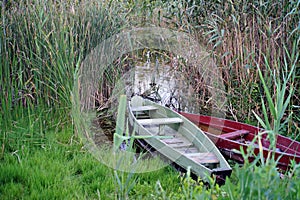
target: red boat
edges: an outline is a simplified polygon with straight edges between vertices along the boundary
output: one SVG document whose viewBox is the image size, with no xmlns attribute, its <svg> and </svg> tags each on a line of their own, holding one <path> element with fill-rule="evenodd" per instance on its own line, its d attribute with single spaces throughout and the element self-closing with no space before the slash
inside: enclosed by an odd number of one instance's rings
<svg viewBox="0 0 300 200">
<path fill-rule="evenodd" d="M 201 128 L 216 145 L 223 154 L 231 159 L 235 160 L 239 162 L 244 162 L 243 156 L 240 152 L 240 148 L 243 148 L 244 152 L 247 152 L 247 148 L 251 145 L 253 146 L 254 154 L 258 155 L 260 150 L 259 148 L 259 144 L 256 137 L 259 131 L 262 132 L 263 130 L 257 127 L 250 125 L 230 120 L 207 116 L 187 113 L 181 112 L 181 114 Z M 300 143 L 296 141 L 281 135 L 277 135 L 276 146 L 276 150 L 269 150 L 270 143 L 267 138 L 267 134 L 263 134 L 261 138 L 262 149 L 264 158 L 270 156 L 269 154 L 273 152 L 276 160 L 278 160 L 277 167 L 285 171 L 289 168 L 292 160 L 295 160 L 296 163 L 300 163 Z M 250 162 L 254 160 L 256 156 L 249 157 Z"/>
</svg>

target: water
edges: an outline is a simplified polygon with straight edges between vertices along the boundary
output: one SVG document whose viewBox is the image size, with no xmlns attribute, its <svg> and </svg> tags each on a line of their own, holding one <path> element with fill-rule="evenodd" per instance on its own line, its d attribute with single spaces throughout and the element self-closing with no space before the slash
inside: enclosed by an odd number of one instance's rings
<svg viewBox="0 0 300 200">
<path fill-rule="evenodd" d="M 157 100 L 161 104 L 170 107 L 174 109 L 179 109 L 183 111 L 188 112 L 199 113 L 200 106 L 196 99 L 196 93 L 193 88 L 189 83 L 190 81 L 186 79 L 183 73 L 179 71 L 175 66 L 175 68 L 165 64 L 159 64 L 157 60 L 156 63 L 147 62 L 143 64 L 135 66 L 131 74 L 132 78 L 130 79 L 127 78 L 126 87 L 128 96 L 135 95 L 143 95 L 149 97 L 153 100 Z"/>
</svg>

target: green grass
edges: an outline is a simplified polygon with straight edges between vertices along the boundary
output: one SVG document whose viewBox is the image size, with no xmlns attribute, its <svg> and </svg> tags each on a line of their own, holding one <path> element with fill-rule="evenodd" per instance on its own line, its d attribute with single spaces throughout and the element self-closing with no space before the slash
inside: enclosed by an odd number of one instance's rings
<svg viewBox="0 0 300 200">
<path fill-rule="evenodd" d="M 113 193 L 114 188 L 112 178 L 109 182 L 109 169 L 101 165 L 87 152 L 83 150 L 79 144 L 68 144 L 67 141 L 58 140 L 55 138 L 47 138 L 47 141 L 42 148 L 28 148 L 31 146 L 26 146 L 15 153 L 7 153 L 1 161 L 0 174 L 1 186 L 0 193 L 2 199 L 18 199 L 22 198 L 27 199 L 78 199 L 87 197 L 92 198 L 97 198 L 97 190 L 104 194 L 108 194 Z M 54 133 L 50 134 L 61 137 L 68 133 L 68 137 L 73 133 L 69 130 L 59 133 Z"/>
<path fill-rule="evenodd" d="M 117 199 L 117 196 L 119 187 L 115 179 L 114 170 L 101 163 L 96 159 L 87 151 L 83 147 L 78 141 L 73 138 L 71 129 L 66 129 L 61 132 L 50 132 L 51 137 L 47 137 L 45 144 L 40 147 L 24 146 L 17 151 L 10 153 L 5 153 L 4 157 L 0 160 L 0 199 L 101 199 Z M 252 164 L 246 163 L 242 168 L 235 166 L 232 177 L 221 187 L 212 185 L 211 189 L 206 190 L 202 183 L 198 183 L 188 178 L 183 178 L 173 169 L 169 167 L 147 173 L 139 174 L 133 174 L 132 180 L 136 181 L 128 196 L 128 199 L 240 199 L 238 198 L 249 199 L 257 198 L 266 199 L 272 198 L 295 199 L 299 199 L 300 174 L 299 165 L 287 174 L 285 178 L 281 179 L 273 164 L 262 167 L 258 167 Z M 131 173 L 117 172 L 120 177 L 127 178 Z M 153 164 L 150 160 L 148 163 Z"/>
<path fill-rule="evenodd" d="M 69 128 L 59 132 L 49 132 L 44 144 L 38 147 L 30 145 L 25 145 L 21 148 L 10 153 L 5 153 L 3 157 L 0 161 L 0 199 L 99 199 L 116 199 L 118 192 L 118 185 L 115 181 L 114 170 L 101 163 L 86 150 L 83 147 L 78 141 L 74 139 L 72 130 Z M 165 167 L 157 171 L 141 174 L 134 174 L 132 178 L 137 181 L 129 195 L 132 198 L 141 198 L 157 196 L 155 188 L 157 181 L 160 181 L 167 193 L 172 193 L 181 187 L 177 172 L 169 167 Z M 154 161 L 149 160 L 145 160 L 145 165 L 155 165 L 162 164 L 155 159 Z M 117 172 L 121 176 L 126 177 L 131 173 Z"/>
<path fill-rule="evenodd" d="M 256 166 L 257 161 L 253 163 L 246 163 L 243 167 L 234 166 L 234 172 L 231 178 L 227 180 L 225 185 L 223 188 L 227 195 L 226 199 L 292 199 L 299 199 L 300 195 L 298 191 L 299 191 L 299 185 L 300 165 L 294 165 L 294 168 L 289 172 L 283 175 L 279 173 L 276 168 L 276 163 L 274 160 L 270 160 L 268 164 L 263 166 Z"/>
</svg>

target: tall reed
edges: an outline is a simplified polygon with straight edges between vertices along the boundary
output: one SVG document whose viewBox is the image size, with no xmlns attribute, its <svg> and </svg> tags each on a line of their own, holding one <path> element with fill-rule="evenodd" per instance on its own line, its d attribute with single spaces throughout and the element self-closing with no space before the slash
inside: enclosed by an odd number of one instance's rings
<svg viewBox="0 0 300 200">
<path fill-rule="evenodd" d="M 259 65 L 262 72 L 266 80 L 267 87 L 271 89 L 273 86 L 270 71 L 276 71 L 275 74 L 280 74 L 282 70 L 290 71 L 293 65 L 296 65 L 296 76 L 295 81 L 291 84 L 299 87 L 299 64 L 296 59 L 300 41 L 299 20 L 300 22 L 299 9 L 300 1 L 286 1 L 276 2 L 268 1 L 264 2 L 260 1 L 187 1 L 178 0 L 170 2 L 165 2 L 165 16 L 164 20 L 168 22 L 170 27 L 174 26 L 192 34 L 201 42 L 205 44 L 213 57 L 222 73 L 223 82 L 226 89 L 228 101 L 227 111 L 233 119 L 251 122 L 256 120 L 252 112 L 252 110 L 262 116 L 260 98 L 262 86 L 256 66 Z M 291 103 L 286 112 L 296 112 L 298 117 L 300 115 L 292 105 L 299 106 L 299 90 L 296 90 L 294 94 L 291 98 Z M 194 83 L 201 91 L 204 86 L 201 80 L 201 74 L 196 73 L 195 77 L 198 81 Z M 284 70 L 281 66 L 287 66 Z M 181 27 L 190 27 L 185 29 Z M 292 120 L 297 121 L 295 117 Z M 290 129 L 290 124 L 287 130 Z"/>
<path fill-rule="evenodd" d="M 80 66 L 82 60 L 89 52 L 94 47 L 104 39 L 119 31 L 122 23 L 122 17 L 117 8 L 107 2 L 93 1 L 88 2 L 70 1 L 61 1 L 27 0 L 26 1 L 14 2 L 7 4 L 3 1 L 1 9 L 0 53 L 1 71 L 0 77 L 1 83 L 0 106 L 1 116 L 0 120 L 1 124 L 1 138 L 3 142 L 3 150 L 10 138 L 22 138 L 25 140 L 30 140 L 25 138 L 26 133 L 17 136 L 9 133 L 13 127 L 18 128 L 16 124 L 20 119 L 24 119 L 24 126 L 28 127 L 32 127 L 29 132 L 30 138 L 39 138 L 43 137 L 43 133 L 38 133 L 34 132 L 32 128 L 43 131 L 47 128 L 55 126 L 61 126 L 70 121 L 70 110 L 72 105 L 70 97 L 77 71 Z"/>
<path fill-rule="evenodd" d="M 289 51 L 295 57 L 295 51 L 297 48 L 293 43 L 299 43 L 299 31 L 297 31 L 297 24 L 300 18 L 296 13 L 299 6 L 299 2 L 266 2 L 263 4 L 259 1 L 246 2 L 244 1 L 237 2 L 227 1 L 223 3 L 211 2 L 216 8 L 209 13 L 202 20 L 203 31 L 208 38 L 208 45 L 210 45 L 223 73 L 223 78 L 228 90 L 228 94 L 233 107 L 233 111 L 239 119 L 253 119 L 251 116 L 251 110 L 259 111 L 261 104 L 257 103 L 259 99 L 261 85 L 257 70 L 255 67 L 257 63 L 265 73 L 265 77 L 269 77 L 267 64 L 271 67 L 271 71 L 275 71 L 279 74 L 282 66 L 288 65 L 286 70 L 290 70 L 296 60 L 285 60 Z M 271 76 L 267 82 L 268 87 L 272 88 L 271 81 Z"/>
</svg>

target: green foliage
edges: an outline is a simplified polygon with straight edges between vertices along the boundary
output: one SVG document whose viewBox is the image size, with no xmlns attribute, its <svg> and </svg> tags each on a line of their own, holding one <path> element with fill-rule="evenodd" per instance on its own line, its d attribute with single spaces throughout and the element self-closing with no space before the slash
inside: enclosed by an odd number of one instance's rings
<svg viewBox="0 0 300 200">
<path fill-rule="evenodd" d="M 0 161 L 0 195 L 1 199 L 41 199 L 45 198 L 50 199 L 63 199 L 67 198 L 76 199 L 117 199 L 119 186 L 116 182 L 113 171 L 100 163 L 93 157 L 83 149 L 81 144 L 73 138 L 69 128 L 62 132 L 54 132 L 47 134 L 46 142 L 43 147 L 33 148 L 29 145 L 19 150 L 12 153 L 6 153 Z M 156 171 L 141 174 L 127 173 L 122 174 L 118 173 L 119 181 L 123 184 L 129 183 L 127 189 L 128 199 L 243 199 L 299 199 L 299 180 L 300 174 L 299 165 L 294 164 L 291 170 L 283 176 L 279 174 L 275 167 L 275 163 L 270 162 L 269 166 L 258 167 L 254 164 L 245 163 L 244 167 L 235 166 L 232 177 L 226 181 L 225 185 L 221 187 L 213 184 L 213 180 L 211 180 L 211 187 L 207 189 L 201 182 L 191 179 L 188 172 L 185 177 L 181 176 L 173 169 L 169 167 Z M 149 162 L 147 165 L 154 165 Z"/>
<path fill-rule="evenodd" d="M 261 96 L 261 101 L 263 118 L 254 112 L 255 117 L 261 125 L 267 132 L 270 143 L 270 149 L 275 150 L 276 146 L 276 135 L 285 133 L 283 131 L 286 124 L 290 121 L 292 116 L 292 111 L 284 120 L 284 116 L 286 113 L 286 111 L 291 102 L 291 97 L 293 96 L 294 92 L 295 66 L 299 56 L 298 52 L 295 56 L 295 60 L 289 70 L 288 69 L 287 63 L 285 63 L 284 70 L 275 72 L 272 71 L 266 58 L 265 57 L 265 62 L 269 72 L 271 76 L 271 81 L 274 85 L 273 89 L 269 89 L 267 85 L 267 81 L 264 77 L 260 68 L 258 66 L 258 72 L 260 79 L 262 83 L 262 87 L 266 97 Z M 272 90 L 275 90 L 273 95 Z"/>
<path fill-rule="evenodd" d="M 233 181 L 232 179 L 227 179 L 224 187 L 223 188 L 227 195 L 226 199 L 299 199 L 299 193 L 297 192 L 299 189 L 299 165 L 295 167 L 292 171 L 297 172 L 293 176 L 283 175 L 278 172 L 276 168 L 276 164 L 277 163 L 273 162 L 268 165 L 260 167 L 254 165 L 247 164 L 240 168 L 236 164 L 234 171 L 234 176 L 236 176 L 237 181 Z"/>
<path fill-rule="evenodd" d="M 138 174 L 122 172 L 117 172 L 117 180 L 114 171 L 98 161 L 87 151 L 83 148 L 82 144 L 73 137 L 72 132 L 70 128 L 66 128 L 63 132 L 48 132 L 46 141 L 42 147 L 33 147 L 29 144 L 18 150 L 12 153 L 5 153 L 3 157 L 0 161 L 0 198 L 3 199 L 116 199 L 120 198 L 126 194 L 129 199 L 139 199 L 143 197 L 156 197 L 155 186 L 158 180 L 164 185 L 167 192 L 176 193 L 173 189 L 179 187 L 178 180 L 178 173 L 174 170 L 168 167 L 156 171 L 152 171 L 144 174 Z M 145 165 L 150 166 L 157 165 L 161 165 L 161 162 L 147 160 L 143 160 L 142 166 Z M 113 152 L 103 149 L 103 153 L 111 157 Z M 125 187 L 121 189 L 119 184 Z"/>
<path fill-rule="evenodd" d="M 100 164 L 88 153 L 82 150 L 81 145 L 77 144 L 70 144 L 72 133 L 69 128 L 63 132 L 48 134 L 56 137 L 47 137 L 47 142 L 43 147 L 37 148 L 33 148 L 29 145 L 25 146 L 21 149 L 12 153 L 6 153 L 0 162 L 0 199 L 62 199 L 84 198 L 99 198 L 97 194 L 108 194 L 113 193 L 113 181 L 107 175 L 108 169 Z M 61 139 L 61 135 L 68 139 Z"/>
<path fill-rule="evenodd" d="M 297 191 L 299 187 L 300 164 L 291 163 L 291 169 L 284 174 L 278 170 L 276 166 L 278 161 L 277 161 L 272 157 L 268 157 L 265 161 L 261 148 L 259 155 L 250 163 L 248 159 L 254 155 L 254 148 L 250 144 L 247 150 L 247 155 L 241 147 L 241 154 L 245 162 L 244 162 L 243 166 L 235 165 L 233 169 L 233 172 L 230 178 L 227 177 L 225 185 L 222 187 L 224 194 L 221 199 L 298 199 L 299 195 Z M 259 142 L 261 138 L 260 133 L 255 140 Z"/>
<path fill-rule="evenodd" d="M 267 65 L 272 77 L 273 77 L 273 81 L 271 81 L 275 84 L 275 88 L 274 101 L 270 91 L 268 87 L 259 66 L 258 69 L 259 76 L 263 86 L 263 89 L 266 95 L 267 104 L 269 108 L 267 111 L 266 107 L 266 103 L 263 97 L 261 98 L 262 102 L 262 106 L 264 118 L 264 120 L 254 113 L 257 119 L 263 127 L 264 129 L 268 130 L 272 130 L 276 134 L 280 133 L 280 128 L 287 123 L 291 116 L 288 116 L 283 123 L 282 120 L 286 110 L 287 109 L 294 91 L 293 85 L 294 79 L 295 65 L 294 63 L 289 72 L 287 70 L 287 66 L 285 66 L 285 71 L 282 72 L 282 78 L 278 76 L 272 72 L 269 65 Z M 269 110 L 271 114 L 269 116 L 268 112 Z M 286 95 L 286 91 L 289 93 Z M 296 58 L 297 60 L 298 54 Z M 289 88 L 287 88 L 289 84 Z"/>
</svg>

